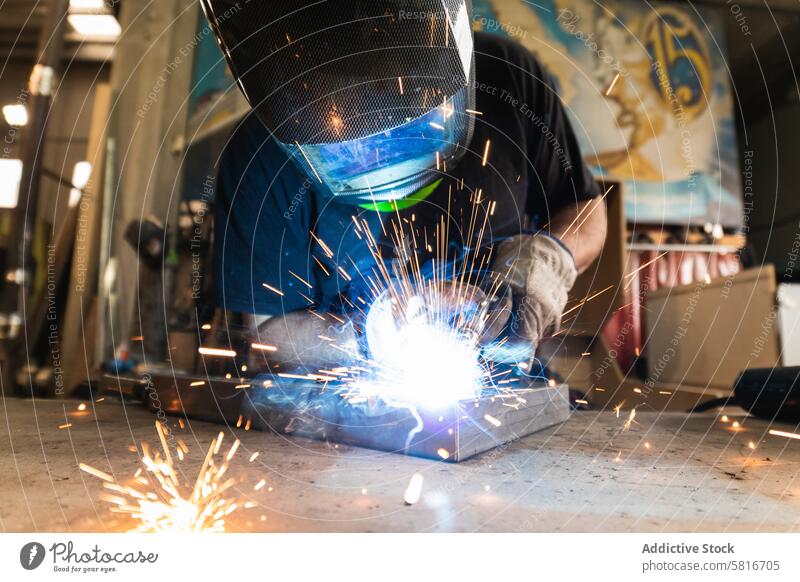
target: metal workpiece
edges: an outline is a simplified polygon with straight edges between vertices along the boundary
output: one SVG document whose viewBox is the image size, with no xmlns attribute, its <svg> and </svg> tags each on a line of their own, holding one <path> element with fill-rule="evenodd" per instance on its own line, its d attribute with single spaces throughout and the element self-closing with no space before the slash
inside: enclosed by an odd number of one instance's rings
<svg viewBox="0 0 800 582">
<path fill-rule="evenodd" d="M 287 434 L 451 462 L 458 462 L 569 419 L 568 387 L 543 385 L 487 395 L 476 399 L 460 401 L 448 407 L 436 410 L 389 404 L 378 399 L 350 398 L 332 390 L 320 390 L 317 386 L 295 386 L 253 390 L 246 395 L 242 412 L 255 428 Z"/>
<path fill-rule="evenodd" d="M 550 386 L 538 383 L 505 391 L 488 390 L 479 398 L 460 401 L 444 408 L 431 410 L 387 403 L 379 399 L 355 397 L 346 389 L 311 381 L 280 378 L 265 381 L 258 379 L 248 381 L 210 378 L 204 381 L 186 376 L 153 376 L 143 380 L 130 381 L 127 389 L 119 390 L 126 383 L 107 377 L 103 392 L 120 393 L 144 402 L 154 412 L 327 441 L 452 462 L 459 462 L 491 449 L 567 420 L 570 413 L 567 385 Z"/>
</svg>

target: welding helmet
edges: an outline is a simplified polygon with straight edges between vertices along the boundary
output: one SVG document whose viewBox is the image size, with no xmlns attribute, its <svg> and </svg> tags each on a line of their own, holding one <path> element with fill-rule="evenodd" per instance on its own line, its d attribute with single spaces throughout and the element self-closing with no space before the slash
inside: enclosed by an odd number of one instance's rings
<svg viewBox="0 0 800 582">
<path fill-rule="evenodd" d="M 294 159 L 321 191 L 337 200 L 358 204 L 403 198 L 418 191 L 452 167 L 468 146 L 474 126 L 473 40 L 467 0 L 296 0 L 245 2 L 238 0 L 202 0 L 202 5 L 231 70 L 249 104 L 287 154 Z"/>
</svg>

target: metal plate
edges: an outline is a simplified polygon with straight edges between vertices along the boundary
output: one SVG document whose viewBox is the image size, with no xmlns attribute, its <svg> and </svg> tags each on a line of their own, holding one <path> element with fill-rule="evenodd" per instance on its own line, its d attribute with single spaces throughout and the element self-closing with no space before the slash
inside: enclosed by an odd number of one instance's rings
<svg viewBox="0 0 800 582">
<path fill-rule="evenodd" d="M 431 411 L 389 406 L 379 401 L 352 401 L 333 391 L 322 391 L 318 388 L 297 386 L 290 388 L 255 389 L 246 395 L 243 409 L 244 417 L 250 420 L 253 427 L 294 435 L 428 458 L 457 462 L 567 420 L 569 416 L 568 390 L 566 386 L 539 386 L 515 390 L 507 395 L 490 396 L 460 402 L 446 409 Z"/>
<path fill-rule="evenodd" d="M 446 461 L 457 462 L 567 420 L 570 412 L 567 386 L 532 385 L 503 394 L 462 401 L 445 409 L 430 411 L 388 405 L 379 400 L 354 399 L 326 386 L 309 381 L 279 380 L 266 389 L 256 380 L 250 383 L 223 379 L 200 379 L 192 377 L 153 376 L 145 401 L 151 410 L 184 416 L 194 419 L 230 424 L 249 422 L 251 428 Z"/>
</svg>

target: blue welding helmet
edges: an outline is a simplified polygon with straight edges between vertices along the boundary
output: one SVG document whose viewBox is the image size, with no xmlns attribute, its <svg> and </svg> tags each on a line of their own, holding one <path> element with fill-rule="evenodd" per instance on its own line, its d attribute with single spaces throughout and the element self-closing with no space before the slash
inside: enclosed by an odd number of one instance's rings
<svg viewBox="0 0 800 582">
<path fill-rule="evenodd" d="M 469 146 L 474 126 L 474 74 L 473 41 L 467 0 L 355 0 L 347 1 L 292 0 L 242 3 L 238 0 L 202 0 L 202 5 L 238 84 L 254 111 L 279 144 L 323 191 L 336 200 L 355 204 L 399 199 L 414 193 L 452 168 Z"/>
</svg>

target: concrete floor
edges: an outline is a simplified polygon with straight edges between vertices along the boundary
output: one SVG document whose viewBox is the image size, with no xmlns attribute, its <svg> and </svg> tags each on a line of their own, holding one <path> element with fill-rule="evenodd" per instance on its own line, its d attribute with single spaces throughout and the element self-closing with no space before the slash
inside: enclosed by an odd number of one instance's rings
<svg viewBox="0 0 800 582">
<path fill-rule="evenodd" d="M 232 514 L 227 530 L 236 531 L 800 531 L 800 441 L 767 435 L 768 423 L 739 414 L 725 424 L 716 414 L 696 415 L 647 413 L 641 407 L 629 431 L 621 431 L 627 413 L 595 412 L 575 413 L 570 421 L 459 465 L 454 465 L 196 422 L 181 429 L 173 417 L 168 422 L 191 449 L 181 468 L 187 481 L 193 481 L 208 445 L 222 427 L 228 445 L 237 437 L 242 444 L 229 473 L 238 480 L 238 495 L 257 505 Z M 98 500 L 102 482 L 79 470 L 80 461 L 124 479 L 131 476 L 140 465 L 132 443 L 144 441 L 157 445 L 154 416 L 143 409 L 108 398 L 82 412 L 77 401 L 3 399 L 0 418 L 0 531 L 126 531 L 132 524 L 109 511 L 109 504 Z M 405 505 L 402 499 L 412 473 L 423 473 L 422 497 L 414 506 Z M 263 478 L 267 485 L 255 492 L 254 485 Z M 731 428 L 734 419 L 743 423 L 742 429 Z M 261 453 L 252 464 L 247 461 L 254 452 Z"/>
</svg>

